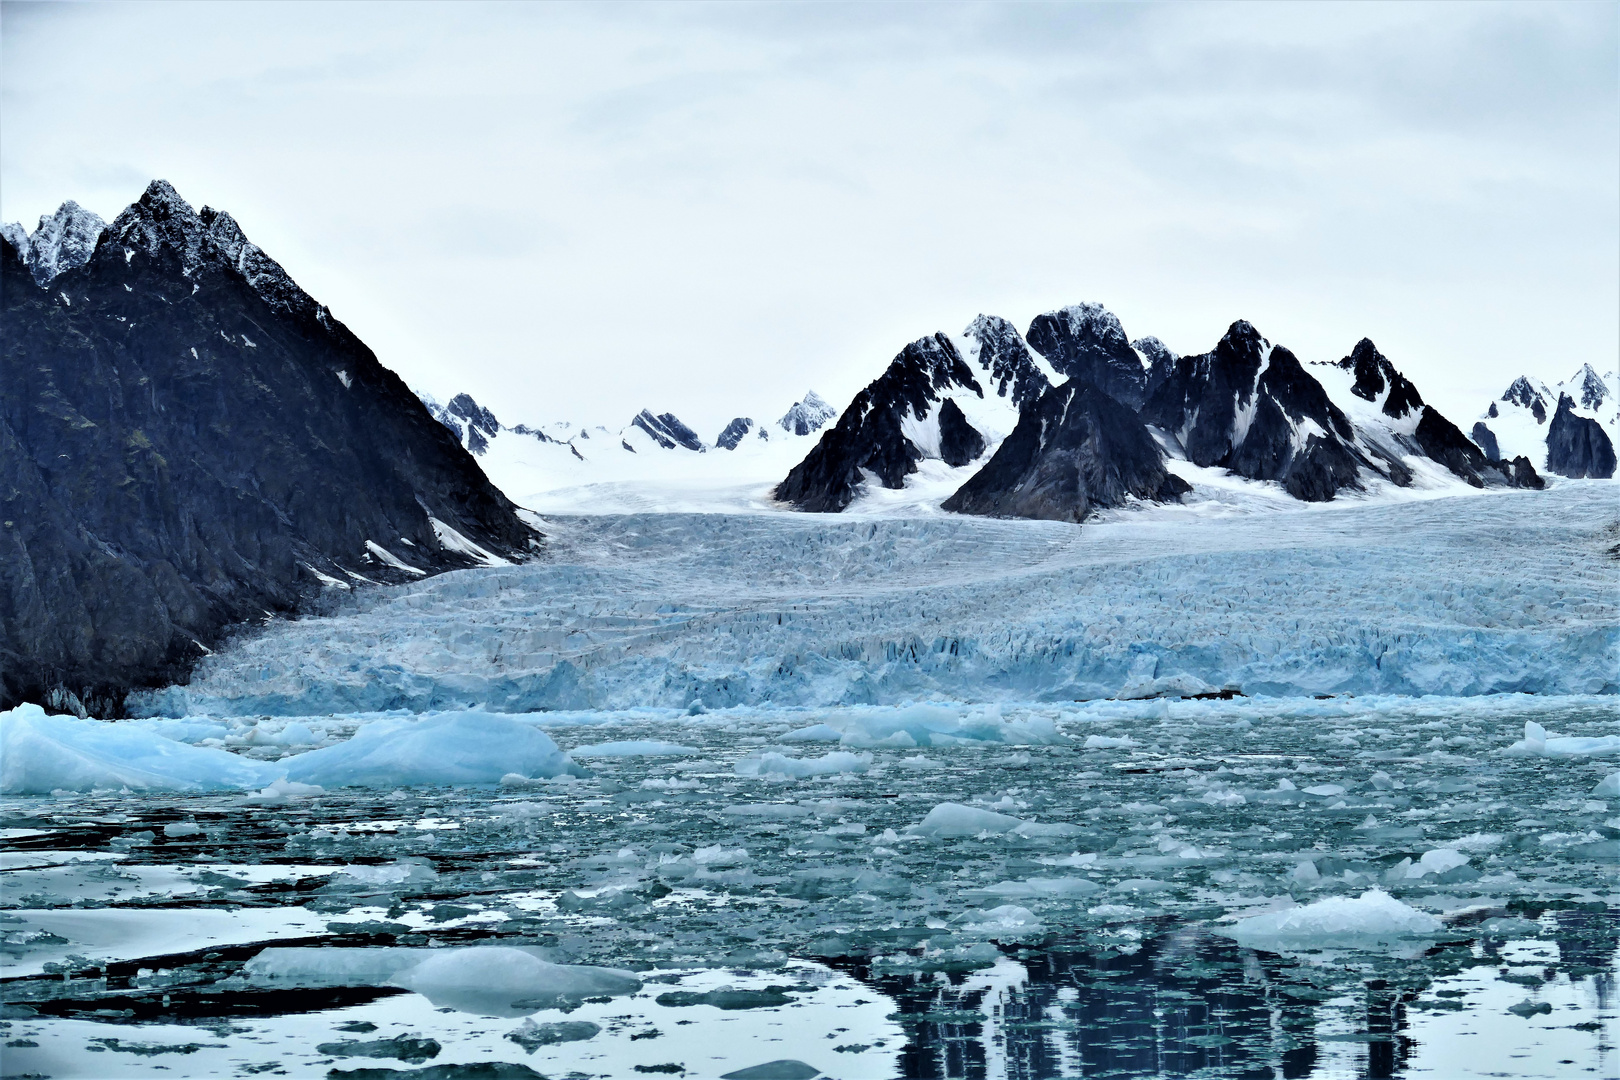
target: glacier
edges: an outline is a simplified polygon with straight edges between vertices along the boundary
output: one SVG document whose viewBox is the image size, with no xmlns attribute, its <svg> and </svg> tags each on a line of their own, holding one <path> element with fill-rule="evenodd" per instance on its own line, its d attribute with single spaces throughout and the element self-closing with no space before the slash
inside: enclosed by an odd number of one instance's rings
<svg viewBox="0 0 1620 1080">
<path fill-rule="evenodd" d="M 1614 485 L 1601 481 L 1557 481 L 1547 490 L 1280 509 L 1238 501 L 1142 510 L 1087 525 L 933 517 L 660 514 L 547 518 L 548 555 L 530 564 L 466 571 L 337 599 L 330 614 L 272 623 L 203 659 L 189 684 L 132 698 L 132 711 L 147 716 L 301 715 L 481 707 L 498 713 L 648 707 L 710 709 L 763 704 L 804 707 L 938 700 L 989 702 L 1087 700 L 1131 693 L 1239 692 L 1254 697 L 1335 694 L 1612 694 L 1620 689 L 1620 610 L 1616 590 Z"/>
</svg>

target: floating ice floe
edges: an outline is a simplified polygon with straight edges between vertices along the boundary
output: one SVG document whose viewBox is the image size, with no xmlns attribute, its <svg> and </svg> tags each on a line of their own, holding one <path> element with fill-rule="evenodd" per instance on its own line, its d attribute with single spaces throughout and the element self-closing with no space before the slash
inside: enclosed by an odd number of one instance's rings
<svg viewBox="0 0 1620 1080">
<path fill-rule="evenodd" d="M 1508 754 L 1554 757 L 1587 757 L 1620 754 L 1620 735 L 1610 735 L 1593 737 L 1549 736 L 1542 725 L 1534 721 L 1526 721 L 1523 739 L 1506 748 Z"/>
<path fill-rule="evenodd" d="M 1439 920 L 1392 897 L 1384 891 L 1374 888 L 1357 897 L 1331 897 L 1306 905 L 1254 916 L 1238 921 L 1227 933 L 1241 943 L 1255 947 L 1273 943 L 1294 947 L 1326 946 L 1434 935 L 1444 928 Z"/>
<path fill-rule="evenodd" d="M 1591 794 L 1599 798 L 1611 798 L 1620 797 L 1620 770 L 1609 774 L 1594 787 Z"/>
<path fill-rule="evenodd" d="M 792 758 L 776 752 L 767 752 L 756 757 L 749 757 L 736 762 L 735 773 L 739 776 L 767 776 L 776 775 L 793 778 L 867 772 L 871 767 L 873 759 L 870 753 L 857 754 L 846 751 L 836 751 L 819 758 Z"/>
<path fill-rule="evenodd" d="M 420 718 L 390 718 L 363 724 L 349 741 L 286 758 L 279 762 L 289 780 L 331 788 L 348 786 L 391 787 L 500 783 L 503 777 L 515 773 L 531 778 L 584 775 L 584 770 L 558 748 L 553 740 L 535 727 L 501 715 L 468 711 L 427 715 Z"/>
<path fill-rule="evenodd" d="M 192 746 L 161 735 L 142 726 L 46 714 L 38 705 L 24 704 L 0 714 L 0 793 L 11 795 L 47 794 L 59 790 L 85 792 L 97 790 L 164 791 L 200 791 L 260 788 L 278 779 L 284 771 L 280 766 L 251 760 L 221 749 Z"/>
<path fill-rule="evenodd" d="M 995 811 L 951 802 L 936 805 L 921 821 L 906 830 L 911 836 L 937 838 L 969 837 L 984 834 L 1012 834 L 1031 839 L 1043 839 L 1073 836 L 1083 831 L 1079 827 L 1066 823 L 1048 823 L 1029 821 Z"/>
<path fill-rule="evenodd" d="M 420 993 L 437 1007 L 488 1016 L 517 1017 L 578 1003 L 586 998 L 622 996 L 640 990 L 641 982 L 634 974 L 616 969 L 548 962 L 527 949 L 502 946 L 475 946 L 460 948 L 267 948 L 247 962 L 242 971 L 251 983 L 286 987 L 399 986 Z"/>
<path fill-rule="evenodd" d="M 851 711 L 785 735 L 783 742 L 839 742 L 841 746 L 858 749 L 963 746 L 990 743 L 1009 745 L 1058 745 L 1068 742 L 1049 717 L 1029 715 L 1005 720 L 998 706 L 980 707 L 930 705 L 914 705 L 903 707 Z"/>
</svg>

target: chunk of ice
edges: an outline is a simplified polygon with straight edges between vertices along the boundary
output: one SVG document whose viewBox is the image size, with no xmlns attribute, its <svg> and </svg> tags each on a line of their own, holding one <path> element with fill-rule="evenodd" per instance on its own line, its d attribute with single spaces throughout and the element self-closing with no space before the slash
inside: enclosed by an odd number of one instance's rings
<svg viewBox="0 0 1620 1080">
<path fill-rule="evenodd" d="M 1332 943 L 1360 939 L 1382 940 L 1434 934 L 1443 928 L 1439 920 L 1396 899 L 1374 887 L 1358 897 L 1329 897 L 1311 904 L 1263 914 L 1241 920 L 1229 931 L 1230 935 L 1246 945 L 1271 941 L 1292 944 Z"/>
<path fill-rule="evenodd" d="M 1594 787 L 1590 794 L 1599 798 L 1613 798 L 1620 797 L 1620 770 L 1609 774 Z"/>
<path fill-rule="evenodd" d="M 1533 721 L 1527 721 L 1524 730 L 1524 738 L 1508 747 L 1506 753 L 1520 755 L 1554 757 L 1589 757 L 1620 753 L 1620 734 L 1594 737 L 1549 736 L 1542 725 Z"/>
<path fill-rule="evenodd" d="M 906 830 L 913 835 L 947 838 L 975 836 L 982 832 L 997 833 L 1011 832 L 1025 823 L 1020 818 L 952 802 L 938 804 L 918 823 Z"/>
<path fill-rule="evenodd" d="M 135 791 L 194 791 L 260 788 L 281 776 L 285 770 L 279 765 L 258 762 L 215 748 L 194 746 L 165 737 L 141 725 L 47 715 L 38 705 L 24 704 L 0 714 L 0 793 L 11 795 L 49 794 L 54 791 L 130 790 Z"/>
<path fill-rule="evenodd" d="M 597 996 L 618 996 L 639 991 L 642 982 L 631 973 L 614 969 L 549 963 L 523 950 L 502 946 L 435 949 L 425 959 L 394 976 L 393 983 L 422 994 L 437 1007 L 490 1016 L 516 1017 Z"/>
<path fill-rule="evenodd" d="M 870 769 L 873 759 L 870 753 L 857 754 L 846 751 L 835 751 L 820 758 L 808 759 L 791 758 L 776 752 L 768 752 L 756 757 L 745 758 L 736 764 L 735 771 L 738 776 L 758 776 L 779 775 L 794 778 L 801 778 L 849 773 L 863 773 Z"/>
<path fill-rule="evenodd" d="M 387 718 L 364 723 L 348 741 L 286 758 L 280 762 L 290 780 L 324 786 L 394 787 L 427 785 L 498 784 L 506 774 L 515 772 L 531 777 L 579 775 L 585 772 L 543 732 L 505 716 L 477 711 L 427 714 L 419 718 Z"/>
</svg>

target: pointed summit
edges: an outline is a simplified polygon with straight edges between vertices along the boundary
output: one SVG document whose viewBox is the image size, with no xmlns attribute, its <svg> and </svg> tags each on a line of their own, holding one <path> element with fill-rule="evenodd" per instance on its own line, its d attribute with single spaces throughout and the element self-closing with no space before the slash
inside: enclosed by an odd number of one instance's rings
<svg viewBox="0 0 1620 1080">
<path fill-rule="evenodd" d="M 1059 374 L 1068 378 L 1081 378 L 1134 410 L 1142 405 L 1147 382 L 1147 373 L 1141 358 L 1133 349 L 1118 318 L 1099 303 L 1085 302 L 1040 315 L 1033 320 L 1025 337 L 1030 346 L 1044 357 Z"/>
<path fill-rule="evenodd" d="M 803 436 L 818 430 L 838 415 L 837 411 L 812 390 L 807 392 L 802 400 L 794 404 L 778 422 L 778 426 L 792 434 Z"/>
<path fill-rule="evenodd" d="M 107 224 L 99 216 L 70 200 L 63 203 L 53 215 L 42 216 L 34 233 L 30 237 L 20 224 L 13 223 L 2 226 L 5 236 L 18 248 L 19 256 L 28 268 L 36 284 L 45 288 L 59 273 L 79 267 L 88 262 Z"/>
</svg>

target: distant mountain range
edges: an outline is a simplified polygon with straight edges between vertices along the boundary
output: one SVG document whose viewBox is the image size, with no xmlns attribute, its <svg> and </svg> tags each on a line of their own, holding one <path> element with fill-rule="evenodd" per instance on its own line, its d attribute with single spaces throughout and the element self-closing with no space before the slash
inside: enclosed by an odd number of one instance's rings
<svg viewBox="0 0 1620 1080">
<path fill-rule="evenodd" d="M 640 482 L 648 489 L 722 475 L 762 486 L 754 506 L 775 504 L 818 513 L 887 505 L 883 491 L 898 493 L 894 505 L 986 515 L 1081 521 L 1098 509 L 1176 501 L 1191 493 L 1220 495 L 1234 480 L 1258 482 L 1303 502 L 1456 486 L 1540 488 L 1543 470 L 1571 476 L 1613 476 L 1611 435 L 1588 415 L 1613 397 L 1595 375 L 1579 391 L 1588 405 L 1551 406 L 1539 438 L 1512 440 L 1509 456 L 1478 427 L 1468 435 L 1425 400 L 1416 386 L 1366 338 L 1340 361 L 1307 364 L 1239 319 L 1209 352 L 1181 358 L 1155 338 L 1129 339 L 1116 316 L 1098 304 L 1081 304 L 1036 316 L 1026 335 L 1002 318 L 981 314 L 960 335 L 934 334 L 911 343 L 839 414 L 811 394 L 779 422 L 776 443 L 774 457 L 708 453 L 749 449 L 749 433 L 768 437 L 775 430 L 739 417 L 708 444 L 672 414 L 644 411 L 623 427 L 478 428 L 470 419 L 480 408 L 463 394 L 445 408 L 429 402 L 510 496 L 527 505 L 590 511 L 595 497 L 623 510 L 609 491 Z M 523 468 L 490 451 L 494 431 L 528 434 Z M 767 460 L 783 468 L 766 490 L 757 468 Z M 567 447 L 548 454 L 534 449 L 534 439 Z"/>
<path fill-rule="evenodd" d="M 0 294 L 5 328 L 0 374 L 0 709 L 28 700 L 83 713 L 116 714 L 127 691 L 179 681 L 234 626 L 307 610 L 321 595 L 363 582 L 402 582 L 440 571 L 523 559 L 541 540 L 465 451 L 367 347 L 247 238 L 229 214 L 208 208 L 196 212 L 166 182 L 156 181 L 109 225 L 70 202 L 31 233 L 9 224 L 0 236 Z"/>
</svg>

